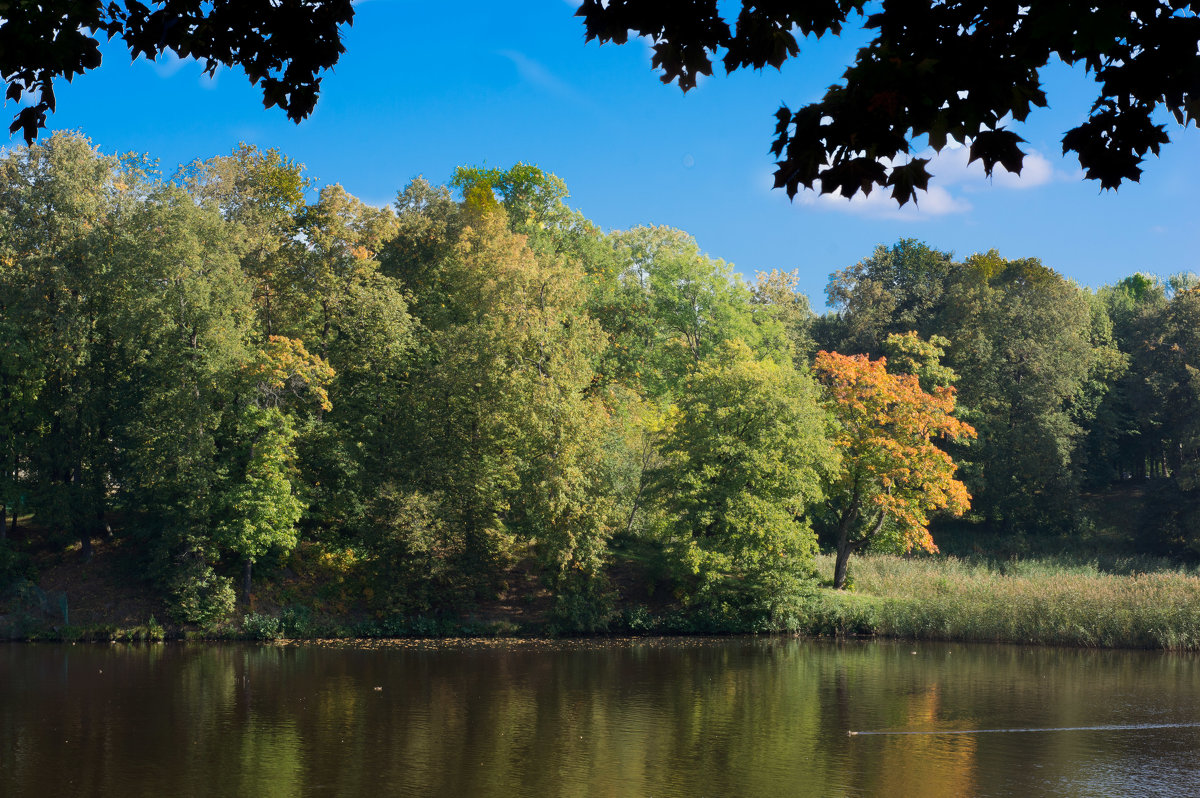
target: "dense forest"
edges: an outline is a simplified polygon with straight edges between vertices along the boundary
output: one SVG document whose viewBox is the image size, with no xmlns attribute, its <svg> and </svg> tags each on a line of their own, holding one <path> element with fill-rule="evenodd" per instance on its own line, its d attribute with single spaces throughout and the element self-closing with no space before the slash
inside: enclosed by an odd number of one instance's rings
<svg viewBox="0 0 1200 798">
<path fill-rule="evenodd" d="M 31 540 L 88 558 L 96 541 L 120 541 L 179 623 L 214 628 L 297 553 L 335 563 L 362 611 L 383 618 L 466 613 L 525 575 L 552 598 L 551 616 L 562 631 L 607 629 L 628 585 L 708 617 L 776 619 L 823 580 L 843 588 L 850 556 L 859 551 L 935 551 L 941 529 L 1019 541 L 1068 538 L 1093 523 L 1086 497 L 1114 493 L 1144 505 L 1125 534 L 1132 549 L 1188 560 L 1200 553 L 1200 280 L 1138 273 L 1097 291 L 1075 284 L 1034 258 L 1007 259 L 993 250 L 960 259 L 915 240 L 903 240 L 829 276 L 826 314 L 815 314 L 794 273 L 766 272 L 749 285 L 682 231 L 660 227 L 604 232 L 568 205 L 564 183 L 532 166 L 457 170 L 449 187 L 414 179 L 388 208 L 372 207 L 332 184 L 314 194 L 302 166 L 279 153 L 246 146 L 163 177 L 148 157 L 102 155 L 80 134 L 60 134 L 0 156 L 0 593 L 28 577 Z M 820 549 L 836 553 L 834 573 L 817 573 L 813 562 Z"/>
</svg>

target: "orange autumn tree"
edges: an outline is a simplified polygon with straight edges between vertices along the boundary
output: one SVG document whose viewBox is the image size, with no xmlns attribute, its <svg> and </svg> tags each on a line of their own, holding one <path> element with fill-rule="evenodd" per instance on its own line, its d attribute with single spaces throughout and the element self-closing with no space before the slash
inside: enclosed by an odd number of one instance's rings
<svg viewBox="0 0 1200 798">
<path fill-rule="evenodd" d="M 956 395 L 952 386 L 935 386 L 926 392 L 915 375 L 888 373 L 886 357 L 874 361 L 862 355 L 846 356 L 833 352 L 819 351 L 812 370 L 826 390 L 827 405 L 835 420 L 834 440 L 841 457 L 840 466 L 831 472 L 827 495 L 828 520 L 838 544 L 833 587 L 844 588 L 849 557 L 880 537 L 885 530 L 895 533 L 906 551 L 916 548 L 931 552 L 938 551 L 928 530 L 929 513 L 944 509 L 957 516 L 968 510 L 970 497 L 962 483 L 955 478 L 956 465 L 948 454 L 933 443 L 934 438 L 969 438 L 975 436 L 974 428 L 953 416 Z"/>
</svg>

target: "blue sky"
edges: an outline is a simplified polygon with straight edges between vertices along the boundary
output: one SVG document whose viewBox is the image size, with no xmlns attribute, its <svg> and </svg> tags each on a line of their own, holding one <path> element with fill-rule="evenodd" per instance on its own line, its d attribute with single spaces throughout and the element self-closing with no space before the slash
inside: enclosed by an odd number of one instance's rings
<svg viewBox="0 0 1200 798">
<path fill-rule="evenodd" d="M 782 191 L 771 190 L 773 113 L 783 101 L 794 108 L 818 98 L 841 74 L 864 39 L 861 32 L 802 44 L 802 57 L 776 70 L 713 77 L 688 94 L 658 82 L 646 44 L 585 45 L 582 23 L 567 0 L 524 0 L 518 3 L 433 3 L 414 0 L 360 0 L 341 63 L 326 78 L 315 115 L 296 127 L 277 109 L 263 110 L 259 93 L 239 72 L 223 70 L 210 80 L 194 62 L 131 62 L 119 45 L 106 47 L 103 67 L 57 88 L 58 108 L 50 128 L 82 130 L 105 152 L 143 151 L 159 159 L 166 174 L 190 160 L 228 153 L 239 141 L 277 148 L 305 165 L 318 184 L 337 182 L 366 201 L 384 205 L 416 174 L 444 183 L 456 166 L 533 163 L 565 179 L 571 204 L 605 229 L 664 223 L 690 232 L 708 254 L 728 260 L 749 279 L 760 269 L 800 270 L 803 288 L 820 308 L 828 274 L 869 255 L 874 246 L 913 236 L 961 257 L 994 248 L 1007 258 L 1033 256 L 1085 285 L 1098 286 L 1139 270 L 1163 274 L 1200 269 L 1200 133 L 1169 124 L 1173 143 L 1146 163 L 1142 182 L 1101 194 L 1096 183 L 1082 180 L 1076 161 L 1059 156 L 1061 135 L 1084 118 L 1095 93 L 1083 72 L 1057 65 L 1042 76 L 1052 108 L 1038 110 L 1018 129 L 1031 152 L 1020 180 L 1002 173 L 988 181 L 976 166 L 967 169 L 965 151 L 945 151 L 933 163 L 934 189 L 914 208 L 899 209 L 880 191 L 864 202 L 801 194 L 791 203 Z"/>
</svg>

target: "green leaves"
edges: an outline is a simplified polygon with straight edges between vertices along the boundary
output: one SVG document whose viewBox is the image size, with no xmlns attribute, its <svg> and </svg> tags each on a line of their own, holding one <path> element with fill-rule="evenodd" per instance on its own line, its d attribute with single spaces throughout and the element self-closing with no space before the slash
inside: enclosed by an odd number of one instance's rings
<svg viewBox="0 0 1200 798">
<path fill-rule="evenodd" d="M 286 415 L 277 408 L 260 409 L 252 405 L 244 405 L 236 421 L 237 439 L 243 448 L 248 445 L 249 451 L 230 464 L 220 495 L 215 502 L 216 540 L 226 548 L 251 562 L 255 562 L 274 547 L 287 552 L 296 545 L 298 538 L 296 524 L 300 519 L 304 506 L 296 496 L 291 477 L 294 457 L 292 446 L 297 432 Z"/>
<path fill-rule="evenodd" d="M 808 507 L 821 497 L 819 473 L 833 456 L 825 436 L 826 417 L 818 407 L 815 383 L 786 364 L 757 359 L 742 341 L 727 341 L 693 373 L 679 397 L 661 446 L 666 462 L 653 474 L 653 493 L 666 510 L 672 550 L 693 577 L 683 579 L 700 602 L 761 600 L 756 592 L 784 577 L 796 580 L 809 572 L 816 541 L 808 520 Z"/>
<path fill-rule="evenodd" d="M 231 568 L 287 551 L 300 540 L 356 552 L 384 611 L 456 610 L 496 595 L 519 562 L 530 590 L 553 590 L 557 619 L 585 631 L 603 630 L 611 614 L 615 574 L 644 566 L 648 581 L 670 581 L 676 599 L 711 615 L 777 608 L 811 578 L 812 516 L 846 530 L 850 549 L 875 541 L 928 548 L 931 512 L 967 506 L 953 467 L 961 462 L 976 516 L 1020 533 L 1072 530 L 1080 479 L 1161 478 L 1147 517 L 1153 540 L 1175 552 L 1200 548 L 1191 530 L 1200 516 L 1200 302 L 1195 275 L 1133 276 L 1093 296 L 1035 259 L 1007 260 L 994 250 L 959 261 L 916 240 L 903 240 L 832 276 L 826 294 L 834 313 L 815 317 L 793 274 L 771 271 L 749 287 L 681 230 L 648 227 L 603 235 L 566 205 L 563 183 L 533 166 L 459 171 L 462 200 L 418 180 L 399 197 L 398 213 L 365 205 L 334 185 L 306 204 L 302 168 L 279 153 L 246 147 L 194 167 L 177 183 L 159 182 L 142 157 L 104 157 L 80 136 L 60 134 L 0 158 L 0 503 L 36 512 L 38 524 L 90 541 L 115 509 L 131 544 L 143 547 L 181 617 L 212 624 L 231 608 Z M 927 162 L 916 159 L 890 177 L 920 191 Z M 977 156 L 1000 163 L 1015 138 L 997 133 Z M 823 410 L 809 369 L 816 338 L 826 350 L 814 365 L 830 396 Z M 981 433 L 969 447 L 950 439 L 969 434 L 955 412 Z"/>
<path fill-rule="evenodd" d="M 1077 488 L 1072 464 L 1073 452 L 1081 440 L 1081 430 L 1072 414 L 1087 387 L 1086 381 L 1096 356 L 1092 341 L 1092 312 L 1084 292 L 1035 259 L 1007 261 L 994 252 L 970 257 L 949 296 L 945 334 L 952 340 L 949 361 L 958 373 L 962 402 L 979 433 L 979 442 L 970 450 L 965 468 L 974 493 L 978 494 L 977 509 L 1011 530 L 1044 530 L 1067 527 Z"/>
<path fill-rule="evenodd" d="M 680 231 L 663 227 L 642 227 L 610 234 L 608 240 L 613 249 L 612 271 L 593 295 L 592 310 L 609 337 L 610 345 L 601 365 L 607 379 L 616 380 L 655 400 L 677 393 L 684 378 L 699 362 L 709 357 L 727 339 L 741 339 L 758 348 L 763 342 L 763 332 L 755 322 L 750 292 L 727 263 L 702 254 L 693 238 Z M 608 292 L 599 300 L 600 289 Z"/>
</svg>

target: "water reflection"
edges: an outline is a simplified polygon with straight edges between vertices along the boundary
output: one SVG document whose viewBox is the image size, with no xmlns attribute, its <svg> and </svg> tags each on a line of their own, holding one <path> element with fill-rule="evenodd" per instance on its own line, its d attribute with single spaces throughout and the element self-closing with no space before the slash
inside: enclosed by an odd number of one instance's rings
<svg viewBox="0 0 1200 798">
<path fill-rule="evenodd" d="M 691 796 L 716 795 L 885 796 L 1200 794 L 1200 727 L 1162 725 L 1200 722 L 1200 664 L 1193 655 L 898 643 L 821 644 L 798 639 L 492 645 L 250 646 L 224 645 L 88 646 L 11 645 L 0 647 L 0 793 L 23 795 L 204 795 Z M 1033 734 L 923 734 L 849 735 L 850 731 L 964 732 L 1005 728 L 1061 729 Z M 1137 724 L 1158 728 L 1063 729 Z"/>
</svg>

